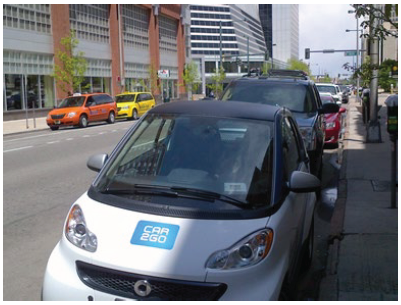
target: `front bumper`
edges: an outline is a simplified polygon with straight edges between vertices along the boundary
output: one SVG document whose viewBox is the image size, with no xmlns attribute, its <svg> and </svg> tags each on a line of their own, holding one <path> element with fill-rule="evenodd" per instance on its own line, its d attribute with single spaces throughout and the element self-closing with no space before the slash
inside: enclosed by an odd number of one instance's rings
<svg viewBox="0 0 401 305">
<path fill-rule="evenodd" d="M 79 124 L 79 119 L 78 117 L 75 117 L 71 118 L 65 118 L 58 120 L 50 119 L 46 119 L 46 122 L 49 127 L 56 126 L 74 126 Z"/>
<path fill-rule="evenodd" d="M 117 107 L 117 117 L 115 118 L 128 118 L 132 117 L 132 109 L 128 108 L 129 109 L 124 109 L 121 107 Z"/>
<path fill-rule="evenodd" d="M 340 132 L 339 128 L 335 128 L 337 129 L 326 129 L 325 138 L 325 144 L 334 144 L 338 143 L 339 136 L 339 132 Z"/>
<path fill-rule="evenodd" d="M 91 254 L 72 245 L 64 239 L 57 244 L 50 257 L 46 268 L 42 292 L 42 299 L 46 301 L 51 300 L 111 301 L 128 300 L 223 300 L 227 301 L 242 300 L 277 300 L 280 292 L 286 261 L 282 260 L 273 265 L 269 259 L 263 261 L 259 264 L 248 268 L 227 271 L 205 270 L 205 282 L 188 281 L 184 279 L 175 279 L 167 277 L 162 278 L 136 274 L 110 268 L 92 265 Z M 142 298 L 136 294 L 134 287 L 139 279 L 150 284 L 155 293 Z"/>
</svg>

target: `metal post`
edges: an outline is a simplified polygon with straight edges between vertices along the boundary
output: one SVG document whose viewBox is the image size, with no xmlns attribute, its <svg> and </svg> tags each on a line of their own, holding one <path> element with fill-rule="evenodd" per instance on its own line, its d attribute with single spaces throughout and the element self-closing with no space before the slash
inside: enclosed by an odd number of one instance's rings
<svg viewBox="0 0 401 305">
<path fill-rule="evenodd" d="M 220 65 L 219 70 L 222 66 L 222 22 L 220 19 Z"/>
<path fill-rule="evenodd" d="M 378 26 L 378 19 L 374 18 L 370 23 L 370 33 L 374 35 L 370 38 L 371 55 L 372 77 L 370 84 L 370 120 L 367 129 L 367 136 L 366 143 L 382 143 L 381 138 L 380 123 L 377 118 L 378 100 L 378 70 L 379 56 L 378 58 L 379 46 L 378 37 L 375 32 Z"/>
<path fill-rule="evenodd" d="M 356 67 L 358 70 L 359 64 L 359 28 L 358 17 L 356 13 L 356 42 L 357 46 L 356 63 Z M 359 95 L 360 77 L 358 73 L 357 80 L 357 102 L 359 101 L 361 105 L 361 100 Z"/>
<path fill-rule="evenodd" d="M 391 160 L 391 208 L 397 208 L 397 203 L 396 205 L 397 198 L 396 194 L 397 192 L 396 187 L 397 189 L 397 155 L 398 141 L 396 137 L 395 136 L 392 140 L 393 144 Z"/>
<path fill-rule="evenodd" d="M 250 68 L 249 53 L 249 36 L 247 36 L 247 59 L 248 73 L 250 72 Z"/>
</svg>

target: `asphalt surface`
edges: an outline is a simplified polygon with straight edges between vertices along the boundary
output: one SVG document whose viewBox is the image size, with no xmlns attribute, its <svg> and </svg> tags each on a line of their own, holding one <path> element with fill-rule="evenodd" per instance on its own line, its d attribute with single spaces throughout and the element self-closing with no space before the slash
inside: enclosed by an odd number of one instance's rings
<svg viewBox="0 0 401 305">
<path fill-rule="evenodd" d="M 87 160 L 91 155 L 104 152 L 109 154 L 130 126 L 136 122 L 124 121 L 112 125 L 104 124 L 93 125 L 85 129 L 68 128 L 54 132 L 47 130 L 26 134 L 12 135 L 3 137 L 3 300 L 28 300 L 33 301 L 40 300 L 40 295 L 46 264 L 52 250 L 60 238 L 62 233 L 64 220 L 72 203 L 87 190 L 97 174 L 86 167 Z"/>
<path fill-rule="evenodd" d="M 86 162 L 90 156 L 99 153 L 110 153 L 134 121 L 121 121 L 112 125 L 104 124 L 90 125 L 87 129 L 67 128 L 54 132 L 49 129 L 26 134 L 8 135 L 3 137 L 3 285 L 3 299 L 7 301 L 15 300 L 22 301 L 26 300 L 35 301 L 39 300 L 46 264 L 52 250 L 60 238 L 65 218 L 72 203 L 86 191 L 97 174 L 86 167 Z M 315 252 L 311 269 L 300 277 L 296 293 L 298 300 L 312 300 L 317 298 L 319 282 L 323 274 L 327 256 L 327 238 L 329 234 L 329 224 L 334 205 L 339 166 L 337 162 L 341 162 L 341 149 L 325 150 L 322 185 L 324 189 L 315 214 Z"/>
</svg>

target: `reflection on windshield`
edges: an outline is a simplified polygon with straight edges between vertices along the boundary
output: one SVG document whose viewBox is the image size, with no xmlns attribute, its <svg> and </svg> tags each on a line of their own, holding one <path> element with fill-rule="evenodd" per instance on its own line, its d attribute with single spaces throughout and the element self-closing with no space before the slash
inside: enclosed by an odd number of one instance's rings
<svg viewBox="0 0 401 305">
<path fill-rule="evenodd" d="M 58 108 L 76 107 L 80 107 L 83 105 L 85 98 L 85 97 L 80 96 L 82 97 L 70 97 L 66 98 L 59 104 Z"/>
<path fill-rule="evenodd" d="M 319 92 L 327 92 L 332 94 L 335 95 L 336 93 L 335 87 L 331 86 L 317 86 Z"/>
<path fill-rule="evenodd" d="M 127 102 L 131 102 L 135 101 L 135 95 L 123 95 L 119 96 L 116 96 L 116 102 L 118 103 Z"/>
<path fill-rule="evenodd" d="M 301 85 L 272 83 L 261 83 L 238 82 L 231 85 L 224 93 L 222 100 L 240 101 L 264 104 L 288 108 L 293 111 L 298 112 L 304 112 L 308 113 L 317 110 L 313 109 L 313 105 L 310 101 L 309 95 L 307 94 L 305 86 Z"/>
<path fill-rule="evenodd" d="M 110 188 L 119 188 L 141 184 L 174 187 L 182 187 L 208 191 L 227 196 L 248 204 L 247 208 L 255 208 L 268 205 L 270 201 L 272 168 L 272 139 L 273 123 L 269 122 L 221 118 L 212 118 L 204 117 L 148 115 L 114 159 L 110 163 L 102 176 L 96 181 L 95 186 L 99 192 L 103 192 Z"/>
</svg>

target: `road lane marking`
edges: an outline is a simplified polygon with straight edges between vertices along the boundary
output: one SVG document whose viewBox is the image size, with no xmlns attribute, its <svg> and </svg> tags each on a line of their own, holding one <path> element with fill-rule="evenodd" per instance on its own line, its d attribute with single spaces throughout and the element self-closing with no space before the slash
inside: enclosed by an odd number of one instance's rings
<svg viewBox="0 0 401 305">
<path fill-rule="evenodd" d="M 23 147 L 7 150 L 3 151 L 3 153 L 14 151 L 26 149 L 34 147 L 32 146 L 25 146 L 27 147 Z"/>
<path fill-rule="evenodd" d="M 50 142 L 47 142 L 47 144 L 51 144 L 58 143 L 61 141 L 54 141 Z"/>
</svg>

